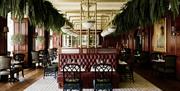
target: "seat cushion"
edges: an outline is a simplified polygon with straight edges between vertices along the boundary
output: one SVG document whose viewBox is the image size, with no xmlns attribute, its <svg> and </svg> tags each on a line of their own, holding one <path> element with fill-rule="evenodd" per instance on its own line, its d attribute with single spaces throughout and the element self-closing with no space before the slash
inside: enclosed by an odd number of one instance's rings
<svg viewBox="0 0 180 91">
<path fill-rule="evenodd" d="M 79 82 L 79 79 L 66 79 L 66 82 L 70 82 L 74 83 Z"/>
<path fill-rule="evenodd" d="M 161 68 L 158 68 L 159 73 L 160 72 L 169 73 L 174 73 L 175 71 L 175 69 L 171 68 L 165 69 L 160 67 Z"/>
<path fill-rule="evenodd" d="M 80 84 L 81 83 L 64 83 L 64 89 L 81 89 Z"/>
<path fill-rule="evenodd" d="M 0 71 L 0 75 L 9 75 L 10 73 L 10 71 Z"/>
<path fill-rule="evenodd" d="M 14 68 L 22 68 L 22 65 L 14 65 Z"/>
<path fill-rule="evenodd" d="M 112 84 L 110 83 L 95 83 L 95 89 L 112 89 Z"/>
<path fill-rule="evenodd" d="M 97 79 L 96 81 L 99 83 L 106 83 L 111 81 L 108 79 Z"/>
</svg>

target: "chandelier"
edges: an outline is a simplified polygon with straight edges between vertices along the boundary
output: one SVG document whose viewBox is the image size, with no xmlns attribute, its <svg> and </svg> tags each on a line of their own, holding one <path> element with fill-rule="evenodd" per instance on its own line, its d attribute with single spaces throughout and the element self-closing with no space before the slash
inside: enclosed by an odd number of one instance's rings
<svg viewBox="0 0 180 91">
<path fill-rule="evenodd" d="M 82 0 L 81 3 L 81 15 L 84 16 L 82 24 L 83 27 L 87 29 L 92 28 L 94 26 L 95 22 L 96 8 L 98 8 L 94 6 L 96 6 L 96 1 L 94 0 Z M 94 17 L 93 15 L 94 12 Z"/>
<path fill-rule="evenodd" d="M 83 35 L 87 35 L 87 39 L 86 41 L 87 45 L 86 45 L 88 49 L 90 46 L 94 46 L 96 49 L 97 43 L 96 44 L 97 36 L 96 38 L 97 34 L 97 21 L 96 23 L 97 19 L 97 5 L 96 0 L 81 0 L 81 5 L 80 3 L 81 8 L 80 12 L 81 16 L 81 22 L 80 37 L 79 35 L 80 39 L 80 47 L 82 46 L 82 28 L 86 29 L 87 30 L 85 34 L 83 34 Z M 90 38 L 91 35 L 93 36 L 94 34 L 95 38 L 94 36 L 94 41 L 91 41 L 90 43 Z M 93 35 L 92 34 L 93 33 L 89 30 L 95 31 Z"/>
</svg>

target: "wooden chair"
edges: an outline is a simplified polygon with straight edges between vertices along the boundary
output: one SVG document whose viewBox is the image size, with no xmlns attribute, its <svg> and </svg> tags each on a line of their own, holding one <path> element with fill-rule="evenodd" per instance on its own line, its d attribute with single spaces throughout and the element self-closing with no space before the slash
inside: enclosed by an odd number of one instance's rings
<svg viewBox="0 0 180 91">
<path fill-rule="evenodd" d="M 112 91 L 112 76 L 113 68 L 111 64 L 107 64 L 101 63 L 99 64 L 97 64 L 93 67 L 95 67 L 95 79 L 93 83 L 94 83 L 94 90 L 96 91 L 101 90 Z"/>
<path fill-rule="evenodd" d="M 11 81 L 12 79 L 11 80 L 13 73 L 11 67 L 11 57 L 4 56 L 0 56 L 0 77 L 5 75 L 9 76 L 8 75 L 12 76 L 10 78 Z"/>
<path fill-rule="evenodd" d="M 133 63 L 128 63 L 126 64 L 122 64 L 124 65 L 119 64 L 117 68 L 117 72 L 118 72 L 121 80 L 131 80 L 134 84 L 134 80 L 133 69 Z"/>
<path fill-rule="evenodd" d="M 175 77 L 176 75 L 176 56 L 174 55 L 168 55 L 164 56 L 164 58 L 165 62 L 162 64 L 158 66 L 158 71 L 160 74 L 161 72 L 164 77 L 171 76 Z"/>
<path fill-rule="evenodd" d="M 25 54 L 19 53 L 13 55 L 14 60 L 13 67 L 14 70 L 17 71 L 17 75 L 19 78 L 19 73 L 21 70 L 23 78 L 24 76 L 24 69 L 23 65 L 24 67 L 24 62 Z"/>
<path fill-rule="evenodd" d="M 46 59 L 47 55 L 47 52 L 44 50 L 39 50 L 39 64 L 42 66 L 44 66 L 44 63 L 47 63 L 43 61 L 47 61 L 43 59 Z"/>
<path fill-rule="evenodd" d="M 39 67 L 40 64 L 39 61 L 39 52 L 37 51 L 33 51 L 31 52 L 32 58 L 32 63 L 35 68 L 36 66 L 37 63 Z"/>
<path fill-rule="evenodd" d="M 63 90 L 68 91 L 66 90 L 71 90 L 69 91 L 73 90 L 77 90 L 81 91 L 82 87 L 81 89 L 82 85 L 81 87 L 81 69 L 80 65 L 76 64 L 65 64 L 63 67 L 63 74 L 64 86 Z"/>
<path fill-rule="evenodd" d="M 44 71 L 44 77 L 42 78 L 45 78 L 47 76 L 54 76 L 55 79 L 57 75 L 57 66 L 56 65 L 52 65 L 51 62 L 49 54 L 50 53 L 46 50 L 40 50 L 39 53 L 39 60 L 41 61 Z"/>
</svg>

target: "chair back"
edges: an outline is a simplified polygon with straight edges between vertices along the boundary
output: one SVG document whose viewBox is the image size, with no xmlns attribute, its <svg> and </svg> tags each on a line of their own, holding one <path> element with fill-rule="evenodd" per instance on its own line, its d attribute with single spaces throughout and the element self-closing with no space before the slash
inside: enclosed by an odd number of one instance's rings
<svg viewBox="0 0 180 91">
<path fill-rule="evenodd" d="M 47 65 L 49 62 L 49 54 L 47 50 L 39 50 L 39 61 L 42 62 L 43 66 L 47 66 Z"/>
<path fill-rule="evenodd" d="M 112 76 L 113 68 L 111 64 L 107 64 L 101 63 L 100 64 L 96 64 L 95 67 L 95 81 L 99 82 L 98 81 L 100 80 L 102 82 L 106 81 L 110 82 L 112 78 Z"/>
<path fill-rule="evenodd" d="M 11 68 L 11 57 L 4 56 L 0 56 L 0 70 L 9 69 Z"/>
<path fill-rule="evenodd" d="M 151 60 L 156 60 L 160 58 L 161 58 L 162 54 L 163 53 L 158 52 L 154 52 L 152 53 L 151 54 Z"/>
<path fill-rule="evenodd" d="M 15 61 L 18 61 L 22 63 L 24 61 L 25 55 L 26 54 L 18 53 L 16 55 L 15 53 L 13 57 Z"/>
<path fill-rule="evenodd" d="M 80 65 L 76 64 L 65 64 L 63 67 L 63 75 L 64 83 L 69 82 L 80 82 L 81 76 L 81 69 Z"/>
<path fill-rule="evenodd" d="M 176 66 L 176 56 L 174 55 L 167 55 L 165 56 L 164 57 L 165 63 L 165 67 L 171 68 L 175 68 Z"/>
<path fill-rule="evenodd" d="M 39 60 L 39 52 L 37 51 L 32 51 L 31 53 L 32 57 L 32 60 Z"/>
<path fill-rule="evenodd" d="M 11 56 L 11 52 L 9 50 L 7 53 L 7 56 Z"/>
<path fill-rule="evenodd" d="M 54 57 L 54 50 L 52 49 L 48 49 L 50 59 L 52 62 L 55 58 Z"/>
</svg>

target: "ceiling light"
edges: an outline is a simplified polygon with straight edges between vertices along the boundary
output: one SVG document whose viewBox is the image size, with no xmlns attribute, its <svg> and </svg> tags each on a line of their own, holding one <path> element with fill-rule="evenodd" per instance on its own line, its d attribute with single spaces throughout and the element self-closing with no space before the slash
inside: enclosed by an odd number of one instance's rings
<svg viewBox="0 0 180 91">
<path fill-rule="evenodd" d="M 115 31 L 117 27 L 114 25 L 113 25 L 109 27 L 108 30 L 110 33 L 116 32 Z"/>
<path fill-rule="evenodd" d="M 88 29 L 93 27 L 95 23 L 95 21 L 93 20 L 87 19 L 89 20 L 85 20 L 82 24 L 84 28 Z"/>
</svg>

